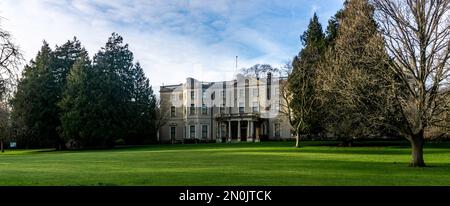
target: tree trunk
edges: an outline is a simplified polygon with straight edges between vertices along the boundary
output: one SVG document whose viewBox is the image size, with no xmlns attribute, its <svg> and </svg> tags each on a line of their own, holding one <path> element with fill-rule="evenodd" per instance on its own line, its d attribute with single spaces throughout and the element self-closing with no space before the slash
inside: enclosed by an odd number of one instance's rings
<svg viewBox="0 0 450 206">
<path fill-rule="evenodd" d="M 298 148 L 300 147 L 300 125 L 297 126 L 296 137 L 296 142 L 295 147 Z"/>
<path fill-rule="evenodd" d="M 160 138 L 159 129 L 157 129 L 157 133 L 156 134 L 157 138 L 156 142 L 157 140 L 157 143 L 160 143 Z"/>
<path fill-rule="evenodd" d="M 422 129 L 419 133 L 412 136 L 410 142 L 411 142 L 412 152 L 412 158 L 410 164 L 411 167 L 424 167 L 426 166 L 423 158 L 423 154 L 424 138 L 424 133 Z"/>
<path fill-rule="evenodd" d="M 4 143 L 2 139 L 0 142 L 1 147 L 0 145 L 1 149 L 1 153 L 4 153 Z"/>
<path fill-rule="evenodd" d="M 61 151 L 65 149 L 65 147 L 63 141 L 64 140 L 58 139 L 56 144 L 55 148 L 57 151 Z"/>
<path fill-rule="evenodd" d="M 352 147 L 353 145 L 353 138 L 346 138 L 344 139 L 343 139 L 339 146 L 344 147 Z"/>
</svg>

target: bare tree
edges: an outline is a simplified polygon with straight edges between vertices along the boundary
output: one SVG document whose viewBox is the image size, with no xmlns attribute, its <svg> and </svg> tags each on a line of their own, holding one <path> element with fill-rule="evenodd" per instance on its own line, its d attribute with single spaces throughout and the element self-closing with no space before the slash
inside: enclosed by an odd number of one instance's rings
<svg viewBox="0 0 450 206">
<path fill-rule="evenodd" d="M 298 130 L 300 125 L 300 121 L 298 121 L 294 115 L 292 105 L 291 103 L 293 94 L 294 93 L 290 92 L 288 82 L 281 82 L 280 87 L 281 100 L 280 103 L 280 113 L 285 116 L 288 119 L 291 131 L 295 134 L 296 144 L 295 142 L 295 147 L 299 147 L 300 138 Z M 280 75 L 283 74 L 283 76 L 287 76 L 291 75 L 292 71 L 292 66 L 290 63 L 286 63 L 280 70 Z"/>
<path fill-rule="evenodd" d="M 300 139 L 302 134 L 305 134 L 307 129 L 310 128 L 310 119 L 313 113 L 313 109 L 315 108 L 317 101 L 316 95 L 313 94 L 313 85 L 311 85 L 315 83 L 310 80 L 314 78 L 312 74 L 311 76 L 311 71 L 307 69 L 297 69 L 297 71 L 293 72 L 289 75 L 288 80 L 284 85 L 282 85 L 281 93 L 284 104 L 282 107 L 283 110 L 282 113 L 285 113 L 289 120 L 291 126 L 294 132 L 296 139 L 296 147 L 300 147 L 299 146 Z M 297 56 L 293 59 L 292 68 L 299 68 L 299 61 Z"/>
<path fill-rule="evenodd" d="M 0 130 L 1 134 L 0 139 L 0 143 L 1 151 L 4 152 L 4 143 L 5 137 L 9 128 L 9 108 L 7 103 L 11 95 L 18 78 L 18 69 L 21 64 L 23 60 L 23 57 L 18 46 L 12 42 L 12 38 L 10 33 L 0 28 L 0 93 Z"/>
<path fill-rule="evenodd" d="M 257 64 L 249 68 L 243 68 L 241 69 L 241 73 L 247 76 L 249 76 L 254 77 L 258 79 L 262 76 L 265 75 L 270 72 L 273 73 L 279 73 L 279 69 L 271 66 L 272 65 L 266 64 Z"/>
<path fill-rule="evenodd" d="M 4 150 L 4 141 L 9 137 L 10 125 L 11 121 L 10 120 L 10 112 L 6 102 L 2 101 L 1 103 L 0 101 L 0 149 L 3 154 Z"/>
<path fill-rule="evenodd" d="M 155 128 L 157 137 L 157 141 L 159 144 L 160 140 L 160 131 L 161 127 L 165 125 L 167 122 L 167 118 L 170 114 L 170 108 L 166 108 L 168 107 L 164 105 L 166 104 L 161 103 L 161 101 L 159 98 L 156 102 L 155 121 Z"/>
<path fill-rule="evenodd" d="M 23 57 L 18 46 L 13 42 L 12 38 L 10 33 L 0 28 L 0 85 L 1 91 L 0 89 L 0 94 L 3 98 L 3 96 L 9 94 L 14 87 L 15 83 L 18 78 L 17 73 L 18 75 L 18 69 L 21 64 L 23 60 Z"/>
<path fill-rule="evenodd" d="M 397 129 L 410 141 L 412 148 L 412 159 L 410 165 L 419 167 L 426 166 L 423 157 L 424 132 L 432 126 L 445 127 L 450 127 L 449 121 L 444 118 L 444 113 L 449 113 L 449 106 L 448 102 L 450 93 L 449 87 L 450 81 L 450 67 L 449 63 L 450 55 L 450 0 L 372 0 L 376 8 L 376 16 L 385 39 L 386 48 L 392 60 L 391 67 L 397 79 L 393 86 L 395 90 L 395 98 L 401 112 L 404 124 Z"/>
<path fill-rule="evenodd" d="M 287 77 L 291 74 L 293 69 L 292 64 L 292 60 L 287 60 L 289 61 L 285 61 L 284 65 L 280 68 L 275 71 L 277 71 L 279 76 L 283 78 L 283 77 Z"/>
<path fill-rule="evenodd" d="M 287 118 L 289 122 L 291 131 L 295 131 L 297 130 L 298 122 L 296 121 L 292 111 L 292 108 L 290 103 L 292 98 L 292 94 L 289 91 L 286 83 L 280 85 L 280 91 L 282 100 L 280 104 L 280 113 L 287 117 Z M 299 147 L 299 143 L 300 139 L 298 133 L 294 132 L 296 140 L 295 147 Z"/>
</svg>

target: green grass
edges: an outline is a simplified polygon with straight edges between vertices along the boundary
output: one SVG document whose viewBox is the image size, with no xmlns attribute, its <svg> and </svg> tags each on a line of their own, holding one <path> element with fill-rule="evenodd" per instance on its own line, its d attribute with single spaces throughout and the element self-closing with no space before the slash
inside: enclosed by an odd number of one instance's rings
<svg viewBox="0 0 450 206">
<path fill-rule="evenodd" d="M 446 185 L 450 185 L 450 147 L 448 143 L 432 145 L 428 144 L 425 150 L 425 161 L 429 167 L 423 168 L 409 168 L 410 150 L 408 144 L 399 144 L 395 146 L 377 145 L 379 146 L 344 148 L 333 146 L 325 146 L 321 143 L 309 142 L 300 149 L 293 148 L 291 142 L 265 142 L 261 143 L 178 145 L 160 145 L 109 150 L 52 152 L 47 150 L 25 150 L 7 151 L 0 155 L 0 185 L 185 185 L 189 186 L 198 185 Z"/>
</svg>

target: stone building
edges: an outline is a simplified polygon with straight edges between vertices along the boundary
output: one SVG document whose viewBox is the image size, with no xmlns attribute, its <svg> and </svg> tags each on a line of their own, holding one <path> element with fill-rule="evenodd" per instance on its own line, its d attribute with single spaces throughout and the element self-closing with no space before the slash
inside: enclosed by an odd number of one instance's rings
<svg viewBox="0 0 450 206">
<path fill-rule="evenodd" d="M 289 123 L 285 115 L 279 112 L 283 103 L 280 93 L 280 85 L 285 82 L 285 78 L 274 77 L 269 73 L 265 78 L 254 78 L 241 75 L 237 75 L 235 79 L 230 81 L 212 82 L 203 82 L 189 77 L 184 84 L 161 86 L 160 91 L 161 110 L 163 115 L 163 125 L 159 131 L 159 142 L 183 142 L 187 141 L 204 142 L 237 142 L 241 141 L 256 142 L 263 140 L 290 139 L 291 135 Z"/>
</svg>

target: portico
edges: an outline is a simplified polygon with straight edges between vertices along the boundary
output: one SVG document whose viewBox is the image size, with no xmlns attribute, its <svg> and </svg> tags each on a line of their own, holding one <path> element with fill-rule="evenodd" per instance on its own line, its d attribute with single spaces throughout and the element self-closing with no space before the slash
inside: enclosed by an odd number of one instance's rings
<svg viewBox="0 0 450 206">
<path fill-rule="evenodd" d="M 234 114 L 236 115 L 228 114 L 221 114 L 216 116 L 217 126 L 219 132 L 217 139 L 221 141 L 234 142 L 246 141 L 249 142 L 259 142 L 260 138 L 259 136 L 260 132 L 259 133 L 260 128 L 258 127 L 260 120 L 256 115 L 252 114 Z"/>
</svg>

